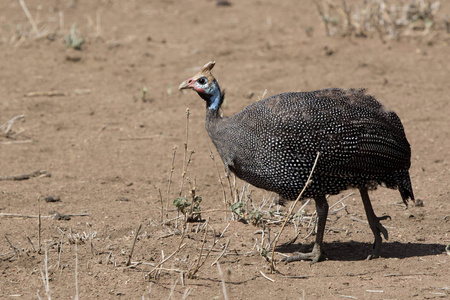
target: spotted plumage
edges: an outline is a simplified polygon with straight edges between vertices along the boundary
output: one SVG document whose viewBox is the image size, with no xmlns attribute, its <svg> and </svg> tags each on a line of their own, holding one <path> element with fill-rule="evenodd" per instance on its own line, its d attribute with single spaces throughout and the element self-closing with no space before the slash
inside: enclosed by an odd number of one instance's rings
<svg viewBox="0 0 450 300">
<path fill-rule="evenodd" d="M 323 210 L 326 205 L 325 195 L 334 194 L 352 187 L 360 189 L 368 218 L 375 236 L 374 256 L 378 255 L 381 232 L 387 239 L 387 232 L 374 214 L 366 191 L 373 189 L 382 184 L 389 188 L 398 188 L 405 204 L 409 198 L 414 199 L 409 173 L 411 151 L 401 121 L 395 113 L 388 110 L 373 97 L 366 94 L 364 89 L 329 89 L 309 92 L 287 93 L 272 96 L 254 103 L 235 115 L 228 117 L 221 117 L 219 109 L 224 97 L 217 81 L 211 73 L 214 62 L 210 62 L 197 74 L 180 85 L 180 89 L 190 88 L 198 92 L 207 103 L 206 128 L 227 169 L 254 186 L 275 192 L 285 199 L 295 199 L 303 188 L 314 163 L 318 151 L 322 153 L 313 175 L 311 185 L 307 187 L 303 197 L 315 198 L 317 209 Z M 311 258 L 314 262 L 319 260 L 322 254 L 321 241 L 316 240 L 316 253 L 310 257 L 301 256 L 299 259 Z M 324 220 L 320 220 L 325 227 L 326 215 Z"/>
</svg>

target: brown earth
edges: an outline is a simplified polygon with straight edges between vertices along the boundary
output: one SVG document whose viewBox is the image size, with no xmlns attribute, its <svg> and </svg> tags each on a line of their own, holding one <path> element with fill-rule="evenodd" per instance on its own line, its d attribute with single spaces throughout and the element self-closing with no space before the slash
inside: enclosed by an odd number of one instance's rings
<svg viewBox="0 0 450 300">
<path fill-rule="evenodd" d="M 450 242 L 450 162 L 448 156 L 450 146 L 449 39 L 424 37 L 382 42 L 378 37 L 360 38 L 326 37 L 313 1 L 233 1 L 232 6 L 217 6 L 215 1 L 69 1 L 27 1 L 30 12 L 44 37 L 37 39 L 18 1 L 3 1 L 0 5 L 0 125 L 21 114 L 26 116 L 14 123 L 8 137 L 0 136 L 0 177 L 47 170 L 52 177 L 35 177 L 20 181 L 0 180 L 0 299 L 47 297 L 40 270 L 45 274 L 46 250 L 50 294 L 55 299 L 75 298 L 76 286 L 82 299 L 109 299 L 166 298 L 181 299 L 186 291 L 191 299 L 224 299 L 221 278 L 216 265 L 211 265 L 229 242 L 220 263 L 229 299 L 331 299 L 344 297 L 354 299 L 429 299 L 450 297 L 449 257 L 444 249 Z M 177 86 L 210 60 L 216 60 L 215 74 L 227 91 L 224 115 L 234 114 L 257 99 L 266 88 L 269 95 L 289 91 L 305 91 L 331 87 L 363 87 L 400 116 L 412 148 L 411 177 L 416 198 L 423 200 L 424 206 L 403 207 L 398 191 L 380 188 L 370 194 L 377 215 L 389 214 L 393 219 L 382 222 L 388 227 L 390 238 L 383 245 L 380 259 L 366 261 L 373 237 L 368 225 L 354 220 L 366 220 L 358 193 L 344 200 L 347 209 L 330 216 L 324 241 L 328 259 L 310 267 L 308 261 L 276 265 L 278 272 L 271 274 L 266 261 L 255 248 L 261 241 L 260 228 L 233 220 L 193 279 L 186 275 L 201 251 L 205 231 L 191 223 L 183 241 L 187 245 L 165 262 L 158 278 L 149 273 L 156 264 L 176 250 L 180 242 L 174 221 L 161 226 L 160 188 L 164 204 L 177 196 L 181 182 L 186 126 L 186 107 L 190 108 L 188 152 L 195 149 L 187 175 L 196 186 L 196 193 L 202 196 L 202 217 L 210 220 L 202 254 L 214 243 L 212 227 L 218 237 L 230 221 L 225 216 L 222 190 L 214 161 L 209 156 L 209 140 L 204 127 L 204 102 L 194 93 L 178 93 Z M 41 254 L 38 254 L 38 218 L 7 217 L 3 214 L 39 215 L 39 198 L 41 215 L 87 213 L 89 216 L 71 216 L 70 221 L 41 217 Z M 62 36 L 69 33 L 73 22 L 85 41 L 80 51 L 68 49 Z M 278 248 L 280 253 L 292 253 L 303 243 L 310 248 L 315 235 L 304 238 L 310 230 L 304 225 L 295 246 Z M 174 145 L 178 147 L 170 195 L 167 190 Z M 258 203 L 271 194 L 251 187 L 253 202 Z M 130 267 L 125 266 L 139 224 L 141 225 Z M 295 235 L 294 225 L 289 224 L 280 240 L 284 243 Z M 266 243 L 269 227 L 272 237 L 280 230 L 280 223 L 266 225 Z M 352 191 L 347 191 L 328 199 L 331 205 Z M 171 203 L 166 220 L 178 216 Z M 218 155 L 214 152 L 222 178 L 227 186 Z M 60 197 L 60 202 L 44 202 L 47 196 Z M 306 206 L 306 214 L 314 213 L 314 205 Z M 446 4 L 441 13 L 449 13 L 450 5 Z M 183 194 L 188 194 L 189 184 L 185 183 Z M 16 254 L 5 237 L 18 249 Z M 78 239 L 78 251 L 72 242 Z M 276 281 L 270 282 L 260 272 Z M 144 86 L 148 92 L 142 97 Z"/>
</svg>

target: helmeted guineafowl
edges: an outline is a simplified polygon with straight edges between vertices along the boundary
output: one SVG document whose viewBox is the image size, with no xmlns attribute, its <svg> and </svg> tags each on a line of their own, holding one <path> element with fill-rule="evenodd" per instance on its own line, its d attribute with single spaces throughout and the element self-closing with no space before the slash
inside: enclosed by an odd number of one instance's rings
<svg viewBox="0 0 450 300">
<path fill-rule="evenodd" d="M 296 253 L 284 260 L 288 262 L 298 260 L 311 259 L 313 264 L 323 258 L 322 243 L 328 209 L 326 195 L 335 194 L 352 187 L 359 189 L 370 226 L 375 238 L 372 252 L 367 258 L 374 258 L 378 256 L 382 240 L 381 234 L 388 238 L 387 230 L 379 222 L 389 216 L 379 218 L 375 215 L 367 192 L 381 184 L 389 188 L 398 189 L 406 205 L 408 198 L 414 199 L 409 173 L 411 151 L 401 122 L 396 113 L 388 110 L 373 97 L 364 93 L 364 89 L 328 89 L 309 92 L 284 93 L 261 100 L 250 105 L 232 117 L 221 117 L 219 110 L 225 97 L 211 71 L 216 62 L 209 62 L 194 76 L 180 84 L 179 89 L 193 89 L 206 101 L 206 129 L 225 165 L 226 169 L 233 172 L 238 177 L 257 187 L 272 191 L 289 200 L 296 199 L 306 182 L 314 163 L 317 152 L 321 154 L 312 177 L 312 181 L 303 194 L 303 198 L 314 198 L 318 217 L 318 225 L 316 238 L 313 250 L 309 253 Z"/>
</svg>

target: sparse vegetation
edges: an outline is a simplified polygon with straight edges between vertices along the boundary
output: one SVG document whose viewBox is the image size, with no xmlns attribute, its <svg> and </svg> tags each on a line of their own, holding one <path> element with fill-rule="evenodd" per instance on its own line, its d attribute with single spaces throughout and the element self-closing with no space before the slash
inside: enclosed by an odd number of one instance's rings
<svg viewBox="0 0 450 300">
<path fill-rule="evenodd" d="M 432 34 L 443 33 L 450 33 L 446 28 L 448 23 L 447 19 L 439 16 L 439 12 L 441 5 L 439 1 L 423 0 L 367 0 L 358 4 L 350 4 L 345 0 L 338 2 L 328 0 L 316 1 L 316 7 L 326 30 L 326 34 L 330 36 L 337 36 L 335 35 L 365 38 L 370 36 L 377 35 L 382 39 L 396 39 L 421 37 Z"/>
<path fill-rule="evenodd" d="M 401 42 L 380 45 L 377 30 L 366 30 L 366 39 L 345 31 L 345 12 L 329 9 L 331 31 L 337 38 L 317 39 L 322 30 L 316 7 L 292 0 L 274 5 L 267 2 L 233 1 L 231 8 L 217 7 L 211 0 L 204 3 L 200 17 L 195 6 L 181 8 L 177 1 L 47 1 L 13 0 L 0 3 L 2 24 L 0 28 L 1 85 L 0 116 L 0 239 L 1 299 L 137 299 L 225 299 L 282 297 L 363 299 L 378 295 L 388 298 L 411 297 L 420 298 L 447 297 L 449 293 L 445 267 L 450 249 L 447 227 L 449 221 L 446 183 L 449 179 L 448 161 L 445 155 L 448 99 L 446 81 L 448 73 L 445 42 L 431 47 Z M 245 105 L 279 91 L 308 90 L 335 84 L 367 86 L 402 114 L 408 136 L 412 136 L 414 184 L 426 205 L 405 209 L 383 188 L 373 192 L 375 204 L 380 211 L 392 214 L 390 238 L 380 260 L 367 263 L 362 255 L 372 246 L 359 197 L 330 196 L 325 250 L 332 256 L 320 266 L 309 268 L 307 262 L 276 265 L 278 273 L 270 273 L 270 259 L 310 249 L 316 230 L 315 208 L 308 199 L 289 213 L 292 203 L 280 205 L 276 195 L 253 187 L 225 172 L 221 161 L 204 128 L 204 111 L 201 100 L 191 96 L 181 97 L 177 89 L 179 80 L 190 74 L 195 66 L 210 58 L 220 61 L 228 96 L 241 99 L 223 109 L 226 117 Z M 436 13 L 432 24 L 419 18 L 410 29 L 398 27 L 401 41 L 409 39 L 406 34 L 436 40 L 450 31 L 449 19 L 442 20 L 442 12 L 448 12 L 447 2 L 440 1 L 442 6 Z M 364 0 L 346 0 L 352 14 L 364 7 L 353 5 Z M 272 256 L 275 240 L 286 217 L 287 225 Z M 72 49 L 80 40 L 84 40 L 79 51 Z M 342 5 L 342 0 L 335 0 L 335 8 Z M 383 33 L 385 40 L 396 37 Z M 222 17 L 232 12 L 232 18 Z"/>
<path fill-rule="evenodd" d="M 81 50 L 81 47 L 84 42 L 84 39 L 79 37 L 79 33 L 78 33 L 76 28 L 76 24 L 74 22 L 71 27 L 70 33 L 64 36 L 65 42 L 67 46 L 76 50 Z"/>
</svg>

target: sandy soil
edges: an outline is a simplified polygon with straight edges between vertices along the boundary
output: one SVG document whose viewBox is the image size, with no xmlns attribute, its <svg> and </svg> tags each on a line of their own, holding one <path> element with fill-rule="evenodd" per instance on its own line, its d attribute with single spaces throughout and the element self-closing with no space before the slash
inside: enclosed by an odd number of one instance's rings
<svg viewBox="0 0 450 300">
<path fill-rule="evenodd" d="M 223 278 L 229 299 L 331 299 L 344 297 L 354 299 L 423 299 L 446 298 L 450 295 L 449 257 L 444 249 L 450 242 L 450 162 L 448 156 L 450 146 L 449 39 L 381 40 L 377 37 L 361 38 L 327 37 L 312 1 L 234 1 L 232 6 L 217 6 L 215 1 L 69 1 L 27 1 L 30 12 L 44 38 L 37 39 L 18 1 L 3 1 L 0 5 L 0 125 L 20 114 L 25 116 L 13 124 L 9 137 L 0 136 L 0 177 L 23 174 L 42 169 L 52 174 L 20 181 L 0 180 L 0 213 L 25 215 L 31 218 L 0 216 L 0 299 L 47 297 L 41 274 L 47 269 L 50 294 L 55 299 L 75 298 L 77 286 L 80 299 L 115 299 L 160 298 L 223 299 Z M 208 149 L 209 140 L 204 125 L 204 102 L 194 93 L 178 93 L 177 86 L 210 60 L 216 60 L 215 75 L 228 92 L 223 114 L 232 115 L 253 102 L 267 89 L 269 95 L 289 91 L 304 91 L 332 87 L 363 87 L 400 116 L 412 148 L 411 177 L 416 198 L 423 200 L 424 207 L 402 207 L 398 191 L 380 188 L 370 194 L 377 215 L 389 214 L 393 219 L 384 221 L 391 236 L 383 245 L 380 259 L 365 261 L 373 241 L 369 225 L 354 220 L 365 220 L 363 207 L 357 193 L 344 200 L 347 209 L 329 217 L 325 239 L 326 260 L 310 267 L 308 261 L 277 265 L 278 273 L 270 273 L 267 262 L 255 248 L 261 241 L 260 227 L 226 219 L 219 176 Z M 184 247 L 167 260 L 156 279 L 152 268 L 178 248 L 181 237 L 174 221 L 161 225 L 160 189 L 164 207 L 178 195 L 182 175 L 186 124 L 186 108 L 190 109 L 188 153 L 195 149 L 187 175 L 201 197 L 202 218 L 210 219 L 206 234 L 203 226 L 190 224 L 183 241 Z M 288 255 L 300 247 L 310 248 L 315 235 L 305 238 L 310 229 L 304 226 L 296 243 L 277 250 Z M 85 41 L 80 52 L 67 47 L 62 36 L 69 34 L 73 23 Z M 230 224 L 194 277 L 188 278 L 204 245 L 202 260 L 214 240 Z M 250 187 L 254 202 L 259 203 L 272 194 Z M 279 242 L 286 242 L 295 235 L 295 227 L 290 223 Z M 167 195 L 174 146 L 177 146 L 171 192 Z M 136 232 L 141 224 L 130 266 L 126 265 Z M 266 243 L 269 230 L 272 236 L 280 230 L 280 224 L 266 225 Z M 225 253 L 220 259 L 222 277 L 213 263 L 228 243 Z M 72 215 L 69 220 L 46 218 L 55 213 Z M 39 234 L 38 217 L 41 212 L 41 253 L 37 253 Z M 218 154 L 213 149 L 222 179 L 226 181 Z M 165 220 L 178 216 L 171 203 Z M 347 191 L 328 200 L 332 204 L 351 192 Z M 60 202 L 45 202 L 47 196 L 60 197 Z M 314 213 L 314 205 L 307 205 L 306 214 Z M 185 183 L 182 194 L 189 194 L 189 184 Z M 450 6 L 446 4 L 441 13 L 449 13 Z M 261 271 L 275 281 L 263 278 Z"/>
</svg>

